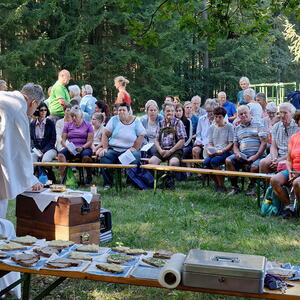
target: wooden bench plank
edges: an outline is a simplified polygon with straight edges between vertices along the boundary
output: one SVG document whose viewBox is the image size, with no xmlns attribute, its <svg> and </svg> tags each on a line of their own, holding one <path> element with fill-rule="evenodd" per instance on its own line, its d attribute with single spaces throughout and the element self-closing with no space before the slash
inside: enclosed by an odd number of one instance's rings
<svg viewBox="0 0 300 300">
<path fill-rule="evenodd" d="M 204 163 L 204 159 L 182 159 L 181 161 L 182 163 L 186 163 L 197 164 L 197 163 L 202 164 Z"/>
<path fill-rule="evenodd" d="M 197 164 L 197 163 L 202 164 L 204 163 L 204 159 L 182 159 L 181 161 L 182 163 L 186 163 Z M 149 163 L 150 158 L 141 158 L 141 161 L 147 163 Z"/>
<path fill-rule="evenodd" d="M 145 168 L 146 169 L 162 171 L 179 172 L 195 173 L 199 174 L 216 175 L 228 176 L 237 177 L 258 178 L 261 179 L 270 179 L 274 175 L 270 174 L 257 173 L 245 172 L 234 171 L 222 170 L 209 169 L 199 168 L 184 167 L 176 166 L 168 166 L 158 165 L 148 164 L 146 165 L 142 165 L 141 168 Z"/>
<path fill-rule="evenodd" d="M 137 167 L 138 166 L 134 164 L 130 165 L 114 164 L 93 163 L 79 163 L 57 162 L 34 162 L 36 163 L 32 163 L 36 166 L 47 166 L 66 167 L 83 167 L 102 168 L 109 168 L 124 169 L 128 169 Z"/>
</svg>

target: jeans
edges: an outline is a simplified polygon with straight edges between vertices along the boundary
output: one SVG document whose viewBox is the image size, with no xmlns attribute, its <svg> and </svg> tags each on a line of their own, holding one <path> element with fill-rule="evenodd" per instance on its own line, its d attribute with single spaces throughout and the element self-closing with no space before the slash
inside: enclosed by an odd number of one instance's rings
<svg viewBox="0 0 300 300">
<path fill-rule="evenodd" d="M 125 152 L 126 151 L 120 152 L 116 151 L 112 149 L 109 149 L 103 157 L 101 157 L 99 162 L 105 164 L 119 164 L 120 162 L 118 159 L 119 156 Z M 101 168 L 101 174 L 102 172 L 104 182 L 104 186 L 107 185 L 112 185 L 113 180 L 112 179 L 110 172 L 105 168 Z M 140 163 L 141 153 L 140 151 L 134 151 L 132 153 L 135 158 L 135 160 L 130 164 L 138 164 Z"/>
<path fill-rule="evenodd" d="M 190 145 L 186 146 L 183 148 L 183 159 L 188 159 L 192 158 L 192 146 Z"/>
<path fill-rule="evenodd" d="M 56 154 L 57 156 L 57 151 L 55 149 L 51 149 L 44 153 L 44 154 L 41 161 L 44 162 L 51 162 L 54 158 L 55 160 Z M 39 158 L 35 153 L 31 153 L 33 162 L 37 162 Z"/>
<path fill-rule="evenodd" d="M 225 152 L 220 155 L 212 156 L 207 156 L 204 161 L 204 163 L 205 167 L 210 168 L 216 168 L 224 164 L 226 159 L 230 154 L 227 152 Z"/>
</svg>

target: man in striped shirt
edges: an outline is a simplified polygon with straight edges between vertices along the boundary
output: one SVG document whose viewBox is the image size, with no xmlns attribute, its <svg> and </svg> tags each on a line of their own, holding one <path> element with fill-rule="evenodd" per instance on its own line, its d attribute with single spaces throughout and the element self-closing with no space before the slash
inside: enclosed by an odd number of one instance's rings
<svg viewBox="0 0 300 300">
<path fill-rule="evenodd" d="M 250 167 L 250 171 L 256 173 L 259 169 L 259 162 L 265 155 L 267 133 L 262 123 L 252 118 L 251 116 L 249 107 L 246 105 L 241 105 L 238 109 L 238 116 L 242 122 L 235 128 L 234 135 L 234 145 L 233 149 L 234 153 L 226 159 L 226 169 L 234 171 L 238 170 L 244 166 L 249 165 Z M 237 182 L 237 177 L 231 178 L 232 190 L 229 194 L 232 195 L 236 194 L 240 192 Z M 251 195 L 255 194 L 255 182 L 252 178 L 249 185 L 246 195 Z"/>
</svg>

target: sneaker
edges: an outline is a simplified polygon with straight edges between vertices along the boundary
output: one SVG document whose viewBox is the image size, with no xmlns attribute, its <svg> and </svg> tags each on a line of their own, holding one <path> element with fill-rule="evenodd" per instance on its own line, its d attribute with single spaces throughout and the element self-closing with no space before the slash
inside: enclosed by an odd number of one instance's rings
<svg viewBox="0 0 300 300">
<path fill-rule="evenodd" d="M 255 188 L 248 188 L 248 189 L 245 194 L 248 196 L 255 196 L 256 195 L 256 191 Z"/>
<path fill-rule="evenodd" d="M 296 216 L 295 212 L 288 208 L 287 208 L 283 210 L 282 214 L 282 218 L 284 219 L 288 219 Z"/>
<path fill-rule="evenodd" d="M 172 177 L 168 177 L 170 178 L 167 178 L 165 183 L 166 189 L 173 190 L 174 190 L 176 189 L 175 184 L 175 179 Z"/>
<path fill-rule="evenodd" d="M 111 187 L 110 185 L 105 185 L 103 189 L 105 190 L 103 191 L 106 191 L 112 188 Z"/>
<path fill-rule="evenodd" d="M 233 189 L 228 193 L 228 196 L 236 195 L 240 193 L 241 192 L 239 188 L 235 187 L 231 188 Z"/>
<path fill-rule="evenodd" d="M 227 189 L 226 188 L 222 186 L 218 186 L 217 189 L 217 193 L 222 194 L 222 193 L 226 193 L 227 191 Z"/>
</svg>

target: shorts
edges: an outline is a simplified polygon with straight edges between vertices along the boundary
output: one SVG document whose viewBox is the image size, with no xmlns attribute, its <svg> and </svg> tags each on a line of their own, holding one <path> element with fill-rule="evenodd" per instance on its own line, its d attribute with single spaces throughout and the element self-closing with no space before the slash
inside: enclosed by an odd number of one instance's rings
<svg viewBox="0 0 300 300">
<path fill-rule="evenodd" d="M 265 157 L 261 157 L 255 161 L 251 163 L 243 159 L 237 160 L 234 153 L 228 157 L 232 162 L 236 170 L 238 170 L 242 168 L 242 167 L 246 165 L 250 165 L 250 167 L 255 166 L 255 167 L 259 167 L 259 164 L 261 160 L 262 159 Z"/>
<path fill-rule="evenodd" d="M 279 174 L 280 174 L 284 176 L 288 181 L 289 179 L 289 171 L 288 170 L 284 170 L 278 173 Z"/>
<path fill-rule="evenodd" d="M 183 151 L 184 150 L 181 149 L 177 150 L 168 157 L 167 158 L 163 158 L 157 150 L 153 155 L 160 159 L 162 161 L 167 161 L 173 158 L 174 157 L 176 157 L 180 162 L 181 160 L 183 155 Z"/>
</svg>

